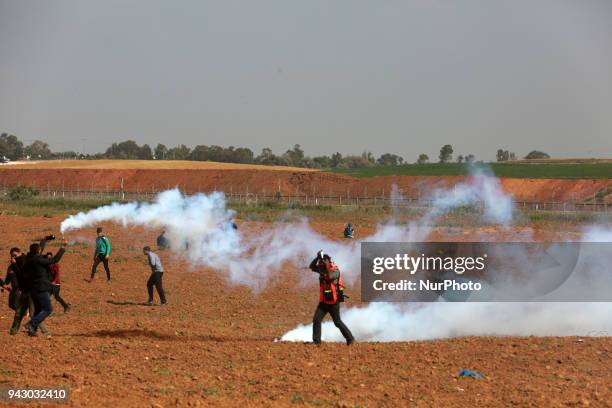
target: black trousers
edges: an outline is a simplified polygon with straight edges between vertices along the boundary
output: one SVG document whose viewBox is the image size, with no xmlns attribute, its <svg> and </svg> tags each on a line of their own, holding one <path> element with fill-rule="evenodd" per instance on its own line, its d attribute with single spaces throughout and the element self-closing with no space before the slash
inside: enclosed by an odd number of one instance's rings
<svg viewBox="0 0 612 408">
<path fill-rule="evenodd" d="M 68 306 L 68 305 L 60 295 L 60 290 L 61 286 L 53 284 L 52 287 L 52 295 L 62 306 L 65 310 Z"/>
<path fill-rule="evenodd" d="M 20 293 L 17 289 L 12 289 L 8 297 L 8 307 L 14 311 L 17 309 L 17 304 Z"/>
<path fill-rule="evenodd" d="M 147 287 L 149 299 L 149 303 L 153 301 L 153 287 L 155 287 L 159 296 L 161 303 L 166 303 L 166 299 L 165 294 L 162 283 L 163 272 L 152 272 L 147 282 Z"/>
<path fill-rule="evenodd" d="M 349 329 L 342 321 L 340 315 L 340 303 L 332 304 L 327 304 L 321 301 L 318 305 L 313 318 L 313 342 L 317 344 L 321 342 L 321 327 L 322 321 L 328 312 L 332 318 L 335 325 L 341 332 L 344 337 L 347 341 L 353 340 L 353 336 Z"/>
<path fill-rule="evenodd" d="M 101 263 L 103 263 L 104 268 L 106 272 L 107 278 L 109 281 L 111 279 L 111 275 L 108 262 L 104 254 L 97 254 L 92 266 L 91 274 L 91 278 L 93 281 L 98 265 Z"/>
</svg>

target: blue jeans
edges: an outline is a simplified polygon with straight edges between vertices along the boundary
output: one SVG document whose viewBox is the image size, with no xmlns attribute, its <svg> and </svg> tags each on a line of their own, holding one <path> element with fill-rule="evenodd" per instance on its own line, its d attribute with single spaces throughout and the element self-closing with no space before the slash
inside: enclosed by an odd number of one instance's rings
<svg viewBox="0 0 612 408">
<path fill-rule="evenodd" d="M 42 292 L 32 292 L 30 295 L 32 300 L 34 304 L 34 316 L 31 318 L 30 323 L 34 329 L 38 329 L 39 325 L 51 314 L 53 310 L 51 300 L 48 292 L 44 291 Z"/>
</svg>

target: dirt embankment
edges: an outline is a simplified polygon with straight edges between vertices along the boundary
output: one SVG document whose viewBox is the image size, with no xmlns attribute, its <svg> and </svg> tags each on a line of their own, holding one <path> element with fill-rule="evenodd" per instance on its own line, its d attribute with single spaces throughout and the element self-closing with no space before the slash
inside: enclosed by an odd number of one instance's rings
<svg viewBox="0 0 612 408">
<path fill-rule="evenodd" d="M 414 176 L 385 176 L 360 179 L 333 173 L 290 170 L 262 169 L 203 169 L 92 169 L 58 168 L 48 169 L 13 167 L 1 167 L 0 172 L 0 187 L 28 186 L 39 189 L 62 190 L 100 190 L 140 192 L 147 191 L 158 191 L 177 186 L 187 192 L 222 190 L 227 193 L 252 193 L 273 195 L 279 192 L 285 196 L 289 195 L 370 197 L 388 195 L 395 184 L 406 197 L 425 197 L 435 188 L 450 188 L 464 177 Z M 514 196 L 517 201 L 552 201 L 583 202 L 587 201 L 612 202 L 612 179 L 579 180 L 551 179 L 519 179 L 505 178 L 501 180 L 503 189 Z"/>
</svg>

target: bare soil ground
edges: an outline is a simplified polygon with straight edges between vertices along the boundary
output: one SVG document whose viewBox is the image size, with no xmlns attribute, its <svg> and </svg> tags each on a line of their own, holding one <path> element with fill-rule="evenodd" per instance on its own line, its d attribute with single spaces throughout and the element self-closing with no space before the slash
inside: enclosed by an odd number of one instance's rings
<svg viewBox="0 0 612 408">
<path fill-rule="evenodd" d="M 435 407 L 496 406 L 554 407 L 577 406 L 606 407 L 612 400 L 612 338 L 589 338 L 516 338 L 476 337 L 416 342 L 339 344 L 309 345 L 272 342 L 299 323 L 309 323 L 318 297 L 316 283 L 304 286 L 293 285 L 301 272 L 288 267 L 285 278 L 272 277 L 268 290 L 256 296 L 246 288 L 228 286 L 221 274 L 206 268 L 193 268 L 168 252 L 159 253 L 167 270 L 164 280 L 170 302 L 167 306 L 146 307 L 141 304 L 146 298 L 145 283 L 149 273 L 140 247 L 153 241 L 158 232 L 109 225 L 106 231 L 113 243 L 112 263 L 113 282 L 108 284 L 101 268 L 94 283 L 84 282 L 89 274 L 93 247 L 85 241 L 72 246 L 61 263 L 63 271 L 62 295 L 74 306 L 66 315 L 58 307 L 47 323 L 54 336 L 30 338 L 23 332 L 12 338 L 7 333 L 12 315 L 6 306 L 6 294 L 0 295 L 0 386 L 68 386 L 71 390 L 71 406 L 165 407 L 170 406 L 246 406 Z M 0 249 L 8 257 L 8 248 L 15 244 L 24 247 L 37 238 L 56 230 L 63 217 L 43 218 L 2 215 Z M 314 223 L 314 228 L 331 237 L 339 237 L 342 223 Z M 241 231 L 257 234 L 266 224 L 239 221 Z M 463 368 L 475 370 L 485 375 L 485 379 L 460 378 L 456 375 Z M 558 232 L 543 228 L 535 233 L 535 239 L 554 239 Z M 94 231 L 77 231 L 69 238 L 91 242 Z M 459 234 L 467 240 L 487 229 L 466 229 Z M 438 230 L 434 239 L 447 236 L 448 230 Z M 564 234 L 578 234 L 578 229 L 564 228 Z M 520 233 L 511 230 L 501 235 Z M 351 304 L 359 304 L 357 295 Z"/>
<path fill-rule="evenodd" d="M 435 188 L 450 188 L 465 178 L 458 176 L 381 176 L 361 179 L 338 174 L 283 167 L 242 165 L 200 162 L 114 161 L 104 161 L 44 162 L 22 165 L 0 166 L 0 186 L 8 188 L 20 185 L 45 190 L 79 190 L 144 192 L 161 191 L 168 188 L 178 187 L 185 192 L 223 191 L 227 193 L 253 193 L 273 196 L 279 192 L 285 196 L 347 196 L 356 197 L 388 196 L 393 186 L 397 186 L 406 197 L 425 197 Z M 612 203 L 612 179 L 523 179 L 501 178 L 502 188 L 518 201 L 545 202 L 591 202 L 596 199 Z"/>
</svg>

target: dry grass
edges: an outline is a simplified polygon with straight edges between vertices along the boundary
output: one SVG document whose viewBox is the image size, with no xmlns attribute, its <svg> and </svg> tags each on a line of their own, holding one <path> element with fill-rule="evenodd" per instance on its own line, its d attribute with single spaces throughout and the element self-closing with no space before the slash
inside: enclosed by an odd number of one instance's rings
<svg viewBox="0 0 612 408">
<path fill-rule="evenodd" d="M 211 170 L 266 170 L 289 171 L 295 171 L 306 172 L 319 170 L 281 166 L 274 166 L 228 163 L 193 161 L 167 161 L 145 160 L 50 160 L 48 161 L 35 161 L 13 162 L 8 164 L 0 165 L 0 168 L 51 169 L 160 169 L 187 169 L 196 170 L 200 169 Z"/>
</svg>

